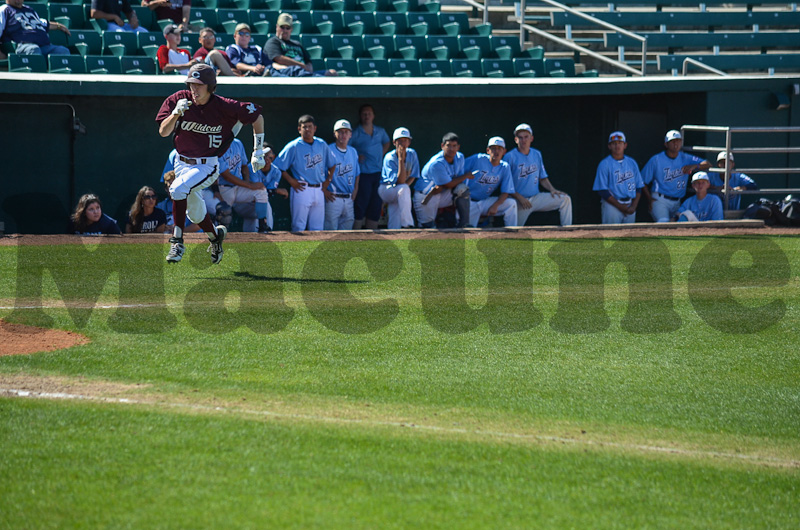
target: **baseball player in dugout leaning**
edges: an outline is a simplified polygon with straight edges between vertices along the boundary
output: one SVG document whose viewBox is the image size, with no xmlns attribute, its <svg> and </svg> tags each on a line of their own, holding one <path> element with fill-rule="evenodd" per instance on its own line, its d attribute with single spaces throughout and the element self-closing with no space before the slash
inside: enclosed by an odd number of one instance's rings
<svg viewBox="0 0 800 530">
<path fill-rule="evenodd" d="M 263 152 L 264 128 L 261 106 L 252 103 L 236 101 L 216 95 L 216 75 L 213 68 L 205 64 L 196 64 L 190 68 L 186 81 L 187 89 L 181 90 L 170 96 L 162 103 L 156 118 L 159 125 L 159 133 L 162 137 L 173 136 L 173 142 L 178 154 L 175 164 L 175 179 L 169 189 L 173 204 L 173 213 L 175 225 L 170 250 L 166 259 L 170 263 L 180 262 L 184 253 L 183 232 L 186 216 L 206 232 L 211 242 L 208 250 L 213 264 L 219 263 L 223 255 L 222 243 L 228 230 L 222 225 L 215 227 L 200 193 L 218 179 L 220 166 L 218 157 L 225 153 L 243 124 L 252 124 L 255 145 L 251 158 L 252 167 L 256 172 L 265 165 Z"/>
</svg>

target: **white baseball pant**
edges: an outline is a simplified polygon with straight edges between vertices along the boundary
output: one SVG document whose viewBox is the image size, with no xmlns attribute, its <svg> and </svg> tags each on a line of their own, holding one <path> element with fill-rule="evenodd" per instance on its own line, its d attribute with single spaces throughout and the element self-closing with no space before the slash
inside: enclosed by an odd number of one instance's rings
<svg viewBox="0 0 800 530">
<path fill-rule="evenodd" d="M 354 202 L 351 194 L 337 194 L 334 201 L 325 201 L 325 213 L 324 230 L 352 230 L 354 222 Z"/>
<path fill-rule="evenodd" d="M 173 200 L 187 200 L 187 216 L 192 223 L 201 223 L 207 214 L 207 209 L 202 192 L 217 180 L 219 173 L 219 163 L 217 157 L 209 157 L 194 159 L 178 156 L 175 162 L 175 179 L 170 187 L 170 195 Z"/>
<path fill-rule="evenodd" d="M 448 189 L 444 190 L 433 196 L 427 204 L 423 206 L 422 202 L 427 195 L 419 192 L 415 193 L 414 198 L 414 206 L 417 216 L 417 220 L 420 225 L 424 225 L 434 222 L 439 208 L 445 208 L 453 205 L 454 196 L 452 190 Z"/>
<path fill-rule="evenodd" d="M 412 205 L 411 194 L 411 190 L 407 184 L 393 185 L 381 184 L 378 189 L 378 193 L 381 199 L 386 203 L 388 218 L 388 229 L 399 229 L 403 227 L 412 227 L 414 223 L 411 209 Z"/>
<path fill-rule="evenodd" d="M 518 218 L 517 222 L 518 226 L 524 226 L 530 214 L 537 211 L 546 211 L 559 210 L 561 226 L 572 225 L 572 205 L 570 196 L 565 194 L 557 196 L 548 192 L 543 192 L 527 198 L 532 207 L 524 209 L 518 205 Z"/>
<path fill-rule="evenodd" d="M 671 199 L 657 192 L 653 192 L 653 199 L 651 214 L 655 222 L 668 222 L 676 215 L 681 203 L 679 199 Z"/>
<path fill-rule="evenodd" d="M 320 184 L 316 184 L 314 188 L 307 184 L 303 191 L 298 192 L 293 187 L 290 194 L 290 203 L 292 222 L 292 232 L 299 232 L 307 230 L 314 231 L 318 231 L 323 230 L 324 224 L 325 208 L 324 204 L 325 200 Z"/>
<path fill-rule="evenodd" d="M 269 199 L 269 195 L 266 189 L 262 189 L 254 190 L 240 186 L 226 186 L 220 185 L 220 193 L 224 201 L 233 207 L 237 214 L 243 218 L 243 232 L 258 232 L 257 226 L 258 218 L 256 203 L 267 205 L 261 208 L 268 209 Z"/>
<path fill-rule="evenodd" d="M 202 190 L 202 196 L 204 201 L 206 205 L 206 209 L 209 215 L 213 218 L 216 214 L 216 207 L 220 200 L 215 196 L 213 191 L 209 188 L 205 188 L 207 189 Z"/>
<path fill-rule="evenodd" d="M 601 200 L 601 210 L 602 224 L 620 224 L 635 223 L 636 213 L 626 215 L 618 209 L 605 200 Z"/>
<path fill-rule="evenodd" d="M 476 201 L 471 200 L 470 206 L 469 225 L 472 227 L 477 227 L 481 215 L 486 215 L 490 207 L 497 201 L 497 197 L 490 197 Z M 503 215 L 505 227 L 510 227 L 517 226 L 518 215 L 517 208 L 517 204 L 515 200 L 511 198 L 507 198 L 497 209 L 497 215 Z"/>
</svg>

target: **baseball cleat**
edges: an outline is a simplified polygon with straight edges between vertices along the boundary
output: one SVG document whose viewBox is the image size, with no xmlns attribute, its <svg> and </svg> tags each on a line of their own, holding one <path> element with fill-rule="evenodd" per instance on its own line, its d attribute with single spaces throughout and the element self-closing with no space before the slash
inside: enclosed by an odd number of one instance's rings
<svg viewBox="0 0 800 530">
<path fill-rule="evenodd" d="M 227 233 L 227 229 L 223 224 L 216 227 L 217 233 L 217 237 L 211 241 L 207 251 L 211 253 L 211 258 L 212 264 L 217 264 L 221 262 L 223 255 L 222 243 Z"/>
<path fill-rule="evenodd" d="M 183 256 L 185 249 L 182 239 L 173 237 L 168 241 L 172 244 L 169 252 L 165 260 L 170 263 L 176 263 L 180 262 Z"/>
</svg>

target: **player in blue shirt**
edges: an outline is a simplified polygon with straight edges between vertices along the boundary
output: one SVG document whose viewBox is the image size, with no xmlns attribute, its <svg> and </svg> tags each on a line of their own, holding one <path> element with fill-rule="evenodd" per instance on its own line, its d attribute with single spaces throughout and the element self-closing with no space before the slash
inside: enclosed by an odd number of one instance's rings
<svg viewBox="0 0 800 530">
<path fill-rule="evenodd" d="M 523 122 L 515 128 L 514 134 L 517 147 L 505 155 L 504 159 L 510 166 L 515 190 L 514 197 L 517 203 L 518 213 L 518 226 L 524 226 L 530 214 L 536 211 L 550 211 L 558 209 L 560 216 L 560 224 L 564 226 L 572 224 L 572 203 L 569 195 L 557 189 L 551 184 L 544 166 L 540 151 L 530 147 L 534 138 L 531 126 Z M 549 191 L 549 193 L 540 193 L 540 185 Z"/>
<path fill-rule="evenodd" d="M 730 168 L 731 172 L 729 176 L 729 186 L 731 190 L 741 191 L 746 190 L 755 190 L 759 189 L 757 184 L 747 174 L 732 171 L 735 167 L 733 153 L 727 154 L 724 150 L 717 155 L 717 166 L 721 169 L 725 169 L 725 162 L 727 158 L 730 162 L 731 166 Z M 724 173 L 720 173 L 714 172 L 709 175 L 710 185 L 709 191 L 724 198 L 723 192 L 724 188 Z M 740 209 L 741 195 L 730 193 L 728 201 L 728 208 L 735 210 Z"/>
<path fill-rule="evenodd" d="M 269 196 L 264 185 L 251 179 L 249 162 L 243 143 L 235 138 L 227 152 L 219 158 L 220 164 L 220 175 L 218 179 L 219 188 L 222 199 L 236 211 L 243 219 L 243 232 L 269 232 L 268 216 Z"/>
<path fill-rule="evenodd" d="M 392 145 L 386 130 L 373 123 L 375 115 L 373 107 L 366 103 L 359 108 L 360 123 L 353 131 L 350 145 L 358 151 L 361 172 L 358 191 L 355 199 L 354 210 L 355 219 L 354 228 L 376 229 L 380 218 L 382 202 L 378 193 L 378 188 L 380 184 L 383 159 Z"/>
<path fill-rule="evenodd" d="M 396 148 L 385 155 L 382 168 L 381 183 L 378 189 L 379 196 L 387 206 L 388 224 L 388 229 L 413 228 L 414 224 L 411 208 L 411 186 L 420 176 L 419 160 L 416 151 L 410 147 L 412 137 L 409 130 L 404 127 L 398 127 L 393 134 L 393 141 Z"/>
<path fill-rule="evenodd" d="M 627 144 L 625 134 L 617 130 L 609 135 L 608 147 L 611 154 L 599 163 L 593 187 L 593 190 L 598 192 L 601 197 L 602 224 L 634 223 L 636 210 L 641 196 L 641 190 L 644 186 L 639 170 L 638 164 L 631 158 L 624 155 Z"/>
<path fill-rule="evenodd" d="M 654 221 L 659 222 L 665 222 L 674 217 L 680 205 L 680 200 L 685 196 L 690 175 L 698 170 L 705 171 L 710 167 L 710 163 L 702 158 L 689 154 L 681 150 L 683 145 L 681 133 L 676 130 L 669 130 L 665 136 L 665 150 L 651 158 L 640 172 L 645 186 L 642 190 L 645 198 L 649 205 L 649 210 Z"/>
<path fill-rule="evenodd" d="M 352 134 L 350 122 L 342 119 L 337 121 L 334 127 L 335 142 L 329 145 L 335 166 L 331 182 L 324 193 L 326 199 L 325 206 L 325 230 L 353 230 L 354 216 L 354 198 L 358 191 L 360 170 L 357 151 L 348 144 Z"/>
<path fill-rule="evenodd" d="M 508 200 L 509 196 L 514 194 L 515 190 L 509 164 L 502 159 L 506 152 L 505 141 L 500 137 L 492 137 L 488 143 L 486 154 L 477 154 L 465 159 L 465 170 L 473 174 L 473 178 L 468 181 L 471 203 L 469 212 L 469 226 L 477 227 L 480 215 L 494 216 L 503 215 L 505 227 L 517 226 L 517 203 L 514 199 Z M 491 196 L 499 188 L 501 194 L 497 197 Z"/>
<path fill-rule="evenodd" d="M 265 142 L 263 146 L 265 165 L 262 169 L 255 171 L 249 165 L 250 173 L 250 181 L 264 186 L 270 196 L 274 194 L 279 195 L 285 198 L 289 198 L 289 192 L 284 188 L 277 188 L 283 174 L 278 168 L 273 165 L 276 155 L 275 151 L 271 145 Z M 274 222 L 272 209 L 270 203 L 267 201 L 266 230 L 264 231 L 259 227 L 261 233 L 272 231 L 274 227 Z"/>
<path fill-rule="evenodd" d="M 298 130 L 301 136 L 286 145 L 274 162 L 292 188 L 290 199 L 293 233 L 306 230 L 317 231 L 324 229 L 325 199 L 322 190 L 328 187 L 333 174 L 335 164 L 328 146 L 322 139 L 314 136 L 317 128 L 314 118 L 309 115 L 302 115 L 298 121 Z"/>
<path fill-rule="evenodd" d="M 707 193 L 710 185 L 708 173 L 704 172 L 696 172 L 692 178 L 692 186 L 697 194 L 685 200 L 678 210 L 677 214 L 673 219 L 680 221 L 692 221 L 690 222 L 723 220 L 723 211 L 721 199 L 715 195 Z"/>
<path fill-rule="evenodd" d="M 418 223 L 424 228 L 434 228 L 438 209 L 450 206 L 455 202 L 459 220 L 457 227 L 465 227 L 469 219 L 469 187 L 464 181 L 472 178 L 472 174 L 465 171 L 463 154 L 459 152 L 460 144 L 458 136 L 451 132 L 444 135 L 441 145 L 442 150 L 431 158 L 422 169 L 421 176 L 414 185 L 414 205 Z"/>
</svg>

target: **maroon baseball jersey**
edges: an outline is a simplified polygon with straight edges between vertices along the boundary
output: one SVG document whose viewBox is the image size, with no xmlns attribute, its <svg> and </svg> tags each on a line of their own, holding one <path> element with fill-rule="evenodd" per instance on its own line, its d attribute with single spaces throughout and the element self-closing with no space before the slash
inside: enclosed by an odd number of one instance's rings
<svg viewBox="0 0 800 530">
<path fill-rule="evenodd" d="M 202 106 L 193 103 L 178 121 L 173 136 L 174 147 L 180 155 L 193 158 L 220 156 L 227 151 L 235 136 L 234 129 L 238 132 L 241 124 L 251 124 L 261 115 L 262 107 L 253 103 L 237 101 L 212 94 L 209 102 Z M 163 102 L 155 120 L 160 124 L 165 119 L 169 117 L 180 99 L 192 101 L 191 90 L 181 90 L 170 96 Z"/>
</svg>

